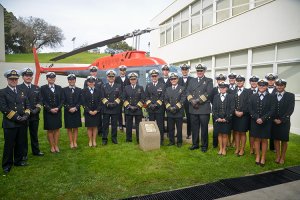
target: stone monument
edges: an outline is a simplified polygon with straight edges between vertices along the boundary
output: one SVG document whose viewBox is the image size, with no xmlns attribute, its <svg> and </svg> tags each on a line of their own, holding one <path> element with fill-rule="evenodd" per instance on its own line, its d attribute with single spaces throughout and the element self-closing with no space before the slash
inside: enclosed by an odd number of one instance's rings
<svg viewBox="0 0 300 200">
<path fill-rule="evenodd" d="M 139 127 L 139 144 L 140 148 L 144 151 L 148 151 L 151 150 L 160 149 L 160 133 L 157 125 L 155 121 L 141 121 Z"/>
</svg>

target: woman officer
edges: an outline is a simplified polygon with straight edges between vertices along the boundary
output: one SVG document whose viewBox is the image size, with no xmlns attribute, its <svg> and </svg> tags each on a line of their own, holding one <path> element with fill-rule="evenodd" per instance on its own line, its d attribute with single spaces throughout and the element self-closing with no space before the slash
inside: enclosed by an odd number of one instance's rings
<svg viewBox="0 0 300 200">
<path fill-rule="evenodd" d="M 100 116 L 101 108 L 101 101 L 102 97 L 101 93 L 100 88 L 95 87 L 95 84 L 96 78 L 92 76 L 88 76 L 87 79 L 87 87 L 82 90 L 82 99 L 81 97 L 83 108 L 84 106 L 85 127 L 87 127 L 87 131 L 89 139 L 89 147 L 96 147 L 96 137 L 98 133 L 98 132 L 97 128 L 100 123 L 100 119 L 101 115 Z"/>
<path fill-rule="evenodd" d="M 77 144 L 78 128 L 82 126 L 81 119 L 80 104 L 81 106 L 81 89 L 75 86 L 76 80 L 76 76 L 73 74 L 69 74 L 67 77 L 69 85 L 63 89 L 65 102 L 64 100 L 64 117 L 65 127 L 67 130 L 70 142 L 70 147 L 73 148 L 77 148 Z"/>
<path fill-rule="evenodd" d="M 271 133 L 274 139 L 274 143 L 276 152 L 276 157 L 275 162 L 279 164 L 284 164 L 285 160 L 285 157 L 289 139 L 290 125 L 290 117 L 292 114 L 294 110 L 295 104 L 295 95 L 292 93 L 285 91 L 286 86 L 287 82 L 283 79 L 277 79 L 275 85 L 276 83 L 276 89 L 277 91 L 275 97 L 275 114 L 273 119 L 272 128 L 272 133 Z"/>
<path fill-rule="evenodd" d="M 47 132 L 48 140 L 50 144 L 52 153 L 60 152 L 58 145 L 58 142 L 60 133 L 60 129 L 62 126 L 62 114 L 61 109 L 63 105 L 64 101 L 64 99 L 63 90 L 61 86 L 55 84 L 56 76 L 57 75 L 53 72 L 49 72 L 46 74 L 46 78 L 48 83 L 47 84 L 42 86 L 41 89 L 41 93 L 43 101 L 44 107 L 43 118 L 44 116 L 44 129 L 48 131 Z"/>
<path fill-rule="evenodd" d="M 265 165 L 266 157 L 266 153 L 268 144 L 268 140 L 271 136 L 271 130 L 272 120 L 275 108 L 274 97 L 267 92 L 268 81 L 264 80 L 260 80 L 258 83 L 258 93 L 250 96 L 249 106 L 249 110 L 251 119 L 251 133 L 254 138 L 254 142 L 256 157 L 255 163 L 263 167 Z M 263 151 L 260 155 L 260 148 Z M 261 148 L 259 147 L 261 143 Z"/>
</svg>

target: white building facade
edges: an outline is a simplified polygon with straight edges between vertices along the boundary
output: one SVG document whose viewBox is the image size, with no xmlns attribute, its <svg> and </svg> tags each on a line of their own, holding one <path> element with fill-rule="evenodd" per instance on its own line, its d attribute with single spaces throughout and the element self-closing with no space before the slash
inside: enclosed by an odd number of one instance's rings
<svg viewBox="0 0 300 200">
<path fill-rule="evenodd" d="M 244 75 L 247 81 L 251 75 L 257 75 L 262 78 L 269 72 L 277 73 L 279 77 L 287 80 L 287 90 L 296 94 L 296 105 L 294 114 L 292 116 L 292 122 L 291 132 L 300 134 L 300 85 L 298 81 L 300 77 L 300 0 L 176 0 L 155 17 L 151 21 L 151 27 L 160 27 L 151 32 L 151 56 L 162 58 L 169 63 L 176 65 L 187 63 L 193 67 L 191 73 L 193 74 L 195 65 L 199 63 L 204 63 L 208 68 L 206 75 L 213 78 L 216 74 L 223 73 L 227 74 L 231 72 L 238 74 Z"/>
</svg>

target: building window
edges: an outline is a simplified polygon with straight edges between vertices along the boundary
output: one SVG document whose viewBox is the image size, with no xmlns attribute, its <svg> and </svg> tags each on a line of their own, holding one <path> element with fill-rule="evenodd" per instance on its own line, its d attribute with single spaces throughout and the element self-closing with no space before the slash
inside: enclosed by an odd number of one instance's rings
<svg viewBox="0 0 300 200">
<path fill-rule="evenodd" d="M 160 28 L 160 46 L 162 46 L 166 44 L 166 38 L 165 25 L 161 25 Z"/>
<path fill-rule="evenodd" d="M 278 67 L 278 74 L 279 78 L 285 79 L 287 82 L 286 90 L 293 93 L 298 94 L 300 94 L 300 88 L 298 83 L 300 75 L 300 64 L 299 62 L 297 63 L 293 63 L 279 64 Z"/>
<path fill-rule="evenodd" d="M 180 39 L 180 13 L 178 14 L 175 16 L 174 15 L 173 22 L 173 41 Z"/>
<path fill-rule="evenodd" d="M 191 7 L 191 16 L 192 20 L 191 18 L 192 27 L 191 25 L 192 29 L 192 33 L 196 32 L 196 31 L 200 30 L 200 15 L 201 5 L 201 1 L 199 0 L 195 2 Z"/>
<path fill-rule="evenodd" d="M 267 73 L 272 73 L 273 71 L 273 65 L 269 64 L 267 65 L 263 65 L 253 66 L 252 69 L 252 75 L 256 75 L 260 77 L 262 79 L 264 78 Z"/>
<path fill-rule="evenodd" d="M 213 1 L 211 0 L 203 0 L 202 9 L 202 28 L 208 27 L 209 26 L 213 24 L 213 3 L 212 5 Z"/>
<path fill-rule="evenodd" d="M 238 51 L 230 53 L 230 59 L 231 59 L 230 61 L 231 65 L 240 65 L 247 64 L 248 54 L 248 50 L 241 50 L 243 51 Z"/>
<path fill-rule="evenodd" d="M 212 67 L 212 57 L 210 56 L 208 57 L 201 58 L 201 63 L 205 65 L 207 68 L 207 69 L 211 69 Z"/>
<path fill-rule="evenodd" d="M 255 6 L 259 6 L 271 0 L 255 0 Z"/>
<path fill-rule="evenodd" d="M 224 20 L 230 17 L 230 9 L 229 11 L 230 5 L 230 0 L 221 0 L 217 1 L 217 22 L 223 21 Z"/>
<path fill-rule="evenodd" d="M 229 55 L 227 52 L 226 54 L 216 55 L 215 58 L 215 66 L 216 68 L 221 67 L 228 67 L 229 65 Z"/>
<path fill-rule="evenodd" d="M 282 60 L 300 59 L 300 40 L 296 41 L 294 41 L 283 43 L 277 45 L 278 48 L 277 61 Z"/>
<path fill-rule="evenodd" d="M 188 35 L 189 33 L 189 8 L 187 8 L 181 12 L 181 37 L 184 37 Z"/>
<path fill-rule="evenodd" d="M 233 5 L 232 14 L 233 16 L 239 14 L 248 10 L 249 10 L 249 0 L 232 0 L 232 7 Z"/>
<path fill-rule="evenodd" d="M 261 47 L 253 49 L 253 58 L 252 62 L 255 63 L 261 63 L 270 62 L 274 62 L 275 58 L 275 46 L 272 45 L 270 46 Z"/>
<path fill-rule="evenodd" d="M 247 71 L 246 65 L 245 67 L 231 68 L 230 72 L 236 73 L 238 75 L 243 75 L 246 79 Z"/>
<path fill-rule="evenodd" d="M 171 19 L 167 21 L 166 24 L 166 44 L 168 44 L 172 42 L 172 19 Z"/>
</svg>

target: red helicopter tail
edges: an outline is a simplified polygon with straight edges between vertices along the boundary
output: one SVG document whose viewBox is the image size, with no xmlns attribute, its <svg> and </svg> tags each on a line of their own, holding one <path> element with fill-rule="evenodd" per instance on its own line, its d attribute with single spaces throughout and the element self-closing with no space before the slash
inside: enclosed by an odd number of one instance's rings
<svg viewBox="0 0 300 200">
<path fill-rule="evenodd" d="M 38 84 L 41 72 L 41 69 L 40 64 L 38 58 L 37 51 L 36 53 L 36 48 L 33 48 L 33 52 L 35 63 L 36 70 L 35 71 L 35 75 L 34 84 L 36 85 Z"/>
</svg>

